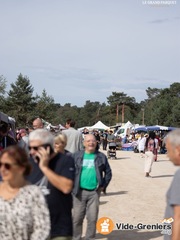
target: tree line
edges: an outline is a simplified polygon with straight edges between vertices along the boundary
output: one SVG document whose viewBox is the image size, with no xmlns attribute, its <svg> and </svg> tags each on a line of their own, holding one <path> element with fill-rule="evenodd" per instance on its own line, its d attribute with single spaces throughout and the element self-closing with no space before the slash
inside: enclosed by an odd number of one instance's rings
<svg viewBox="0 0 180 240">
<path fill-rule="evenodd" d="M 3 75 L 0 76 L 0 110 L 10 116 L 16 119 L 16 127 L 30 127 L 34 118 L 39 117 L 44 119 L 53 125 L 64 124 L 69 117 L 76 121 L 76 127 L 90 126 L 94 124 L 100 119 L 106 125 L 111 126 L 129 121 L 133 123 L 136 123 L 148 125 L 160 125 L 180 127 L 180 83 L 176 82 L 172 84 L 167 88 L 161 89 L 148 87 L 146 90 L 147 98 L 139 103 L 136 102 L 135 98 L 129 96 L 123 92 L 114 92 L 109 96 L 107 98 L 107 103 L 101 103 L 97 101 L 93 102 L 89 100 L 86 101 L 83 107 L 79 107 L 70 103 L 62 105 L 59 103 L 55 103 L 54 98 L 48 95 L 47 91 L 44 89 L 40 95 L 34 93 L 34 89 L 28 77 L 21 74 L 19 74 L 15 82 L 11 84 L 9 92 L 6 91 L 7 81 Z"/>
</svg>

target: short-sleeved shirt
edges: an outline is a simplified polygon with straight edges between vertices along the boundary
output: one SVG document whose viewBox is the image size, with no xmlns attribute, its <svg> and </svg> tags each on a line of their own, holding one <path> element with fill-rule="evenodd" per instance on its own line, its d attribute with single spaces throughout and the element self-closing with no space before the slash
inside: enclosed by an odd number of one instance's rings
<svg viewBox="0 0 180 240">
<path fill-rule="evenodd" d="M 98 183 L 96 175 L 95 165 L 94 164 L 95 154 L 93 153 L 84 153 L 83 160 L 83 164 L 81 172 L 80 181 L 80 188 L 85 189 L 92 190 L 96 189 Z"/>
<path fill-rule="evenodd" d="M 56 188 L 49 182 L 48 183 L 48 189 L 50 190 L 50 194 L 47 195 L 47 199 L 48 205 L 50 211 L 51 223 L 51 239 L 52 237 L 63 236 L 72 236 L 72 212 L 71 214 L 72 208 L 72 197 L 71 193 L 67 194 L 65 194 Z M 67 178 L 73 181 L 74 179 L 75 168 L 74 165 L 74 161 L 72 157 L 62 154 L 58 154 L 52 159 L 51 160 L 49 164 L 50 169 L 51 169 L 57 174 Z"/>
<path fill-rule="evenodd" d="M 52 185 L 51 183 L 47 181 L 46 192 L 45 194 L 50 213 L 51 225 L 51 238 L 61 236 L 72 236 L 72 212 L 71 214 L 72 208 L 72 197 L 71 193 L 67 194 L 65 194 Z M 54 172 L 59 175 L 67 178 L 73 181 L 74 179 L 75 168 L 74 166 L 74 162 L 73 157 L 58 153 L 54 158 L 50 160 L 49 164 L 49 168 Z M 33 173 L 30 175 L 33 176 Z M 31 181 L 31 179 L 28 180 Z"/>
<path fill-rule="evenodd" d="M 115 140 L 115 136 L 112 134 L 108 134 L 107 139 L 109 141 Z"/>
<path fill-rule="evenodd" d="M 180 205 L 180 186 L 179 188 L 180 180 L 180 169 L 178 169 L 175 174 L 172 182 L 169 189 L 168 190 L 166 195 L 167 203 L 165 214 L 165 218 L 170 218 L 174 216 L 174 206 L 176 205 Z M 166 240 L 170 240 L 172 236 L 164 235 L 164 239 Z"/>
</svg>

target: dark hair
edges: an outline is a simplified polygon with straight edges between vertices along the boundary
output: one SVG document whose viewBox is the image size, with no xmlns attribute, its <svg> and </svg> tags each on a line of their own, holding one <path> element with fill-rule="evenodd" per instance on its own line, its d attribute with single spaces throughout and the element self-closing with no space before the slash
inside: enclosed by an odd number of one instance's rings
<svg viewBox="0 0 180 240">
<path fill-rule="evenodd" d="M 18 166 L 24 167 L 25 168 L 24 175 L 24 176 L 28 176 L 30 174 L 31 170 L 31 165 L 28 159 L 28 156 L 25 150 L 22 148 L 16 145 L 12 145 L 6 148 L 1 152 L 0 159 L 1 159 L 4 154 L 7 153 L 7 155 L 13 159 L 14 159 Z"/>
<path fill-rule="evenodd" d="M 5 123 L 0 123 L 0 131 L 4 134 L 8 132 L 8 124 L 4 122 Z"/>
<path fill-rule="evenodd" d="M 146 148 L 147 148 L 149 140 L 151 139 L 154 140 L 156 136 L 155 132 L 150 131 L 149 134 L 149 136 L 146 140 L 146 145 L 145 143 Z M 154 144 L 155 146 L 155 141 Z"/>
<path fill-rule="evenodd" d="M 66 123 L 70 125 L 70 127 L 74 127 L 75 125 L 75 121 L 71 120 L 73 119 L 68 119 L 67 118 Z"/>
</svg>

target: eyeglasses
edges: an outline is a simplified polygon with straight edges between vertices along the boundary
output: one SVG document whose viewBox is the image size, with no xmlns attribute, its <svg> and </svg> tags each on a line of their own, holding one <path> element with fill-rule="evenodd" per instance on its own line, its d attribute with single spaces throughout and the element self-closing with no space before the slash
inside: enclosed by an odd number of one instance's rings
<svg viewBox="0 0 180 240">
<path fill-rule="evenodd" d="M 0 169 L 3 165 L 5 169 L 10 170 L 11 170 L 11 169 L 13 165 L 18 165 L 15 163 L 4 163 L 0 162 Z"/>
<path fill-rule="evenodd" d="M 29 151 L 30 150 L 32 149 L 36 151 L 37 151 L 40 146 L 28 146 Z"/>
<path fill-rule="evenodd" d="M 28 147 L 29 150 L 34 149 L 32 150 L 38 151 L 39 148 L 42 147 L 46 148 L 50 145 L 48 144 L 42 144 L 44 145 L 34 146 L 28 146 Z"/>
</svg>

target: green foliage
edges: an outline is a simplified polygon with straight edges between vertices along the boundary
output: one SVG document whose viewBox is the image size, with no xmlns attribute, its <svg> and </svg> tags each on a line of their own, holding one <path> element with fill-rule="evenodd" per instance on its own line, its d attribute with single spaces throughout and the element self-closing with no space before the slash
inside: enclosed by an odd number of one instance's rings
<svg viewBox="0 0 180 240">
<path fill-rule="evenodd" d="M 169 126 L 180 127 L 180 83 L 174 83 L 169 87 L 171 88 L 159 89 L 160 90 L 156 89 L 151 89 L 151 92 L 154 92 L 153 97 L 146 102 L 145 107 L 145 117 L 146 115 L 145 121 L 146 125 L 156 125 L 154 124 Z"/>
<path fill-rule="evenodd" d="M 110 115 L 112 116 L 111 119 L 111 125 L 113 125 L 118 122 L 122 122 L 123 123 L 128 121 L 132 121 L 133 122 L 135 117 L 137 113 L 136 111 L 138 106 L 136 102 L 134 97 L 130 97 L 126 94 L 122 92 L 112 92 L 112 96 L 111 94 L 108 98 L 107 96 L 107 101 L 110 106 Z M 121 116 L 121 117 L 119 116 L 120 114 Z"/>
<path fill-rule="evenodd" d="M 7 85 L 6 86 L 7 82 L 4 76 L 2 75 L 0 75 L 0 95 L 1 95 L 5 94 L 5 90 Z"/>
<path fill-rule="evenodd" d="M 146 91 L 147 95 L 149 100 L 151 100 L 160 94 L 161 89 L 153 88 L 148 87 L 148 89 Z"/>
<path fill-rule="evenodd" d="M 99 116 L 98 120 L 101 120 L 105 125 L 110 126 L 111 124 L 111 120 L 109 112 L 110 114 L 110 106 L 108 106 L 104 103 L 100 105 L 102 106 L 101 107 L 99 112 Z"/>
<path fill-rule="evenodd" d="M 16 119 L 17 125 L 25 125 L 27 124 L 29 119 L 31 116 L 32 108 L 33 110 L 35 101 L 34 103 L 35 98 L 33 96 L 33 88 L 31 84 L 30 85 L 30 80 L 26 76 L 24 77 L 21 73 L 14 84 L 12 82 L 11 87 L 12 89 L 9 91 L 6 104 L 7 104 L 8 108 L 8 114 Z"/>
<path fill-rule="evenodd" d="M 4 76 L 2 75 L 0 75 L 0 111 L 2 111 L 2 113 L 5 109 L 5 99 L 4 95 L 6 91 L 6 87 L 7 85 L 6 84 L 7 82 Z"/>
<path fill-rule="evenodd" d="M 85 104 L 83 108 L 82 108 L 80 112 L 81 120 L 82 124 L 85 124 L 86 122 L 86 125 L 90 126 L 94 124 L 99 120 L 99 116 L 101 108 L 101 104 L 98 102 L 92 102 L 88 100 Z"/>
<path fill-rule="evenodd" d="M 41 96 L 36 95 L 36 104 L 34 110 L 34 116 L 40 117 L 40 118 L 44 119 L 49 122 L 53 121 L 54 123 L 54 118 L 56 118 L 56 114 L 57 108 L 54 102 L 54 101 L 53 97 L 48 95 L 45 89 L 44 89 Z"/>
<path fill-rule="evenodd" d="M 137 103 L 134 97 L 129 96 L 123 92 L 113 92 L 107 99 L 108 104 L 97 102 L 99 101 L 92 102 L 89 100 L 86 101 L 83 107 L 72 106 L 70 103 L 66 103 L 63 107 L 60 103 L 55 103 L 53 97 L 48 95 L 48 94 L 44 88 L 41 95 L 33 96 L 34 90 L 29 80 L 29 78 L 20 74 L 14 84 L 12 84 L 7 97 L 4 96 L 6 87 L 6 79 L 2 76 L 0 76 L 0 110 L 3 111 L 10 116 L 15 118 L 17 127 L 22 126 L 31 125 L 33 118 L 40 117 L 49 122 L 53 125 L 64 124 L 69 117 L 76 121 L 76 127 L 91 126 L 100 120 L 106 125 L 111 126 L 119 122 L 125 122 L 130 121 L 133 123 L 137 123 L 142 124 L 143 122 L 147 125 L 153 125 L 157 124 L 162 125 L 180 127 L 180 83 L 174 82 L 176 83 L 171 84 L 169 88 L 162 89 L 152 88 L 148 87 L 146 91 L 148 98 L 140 103 Z"/>
</svg>

